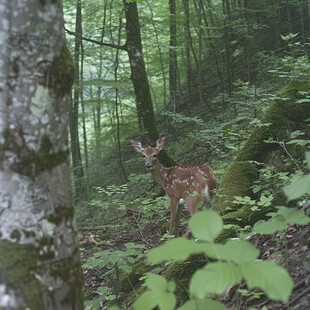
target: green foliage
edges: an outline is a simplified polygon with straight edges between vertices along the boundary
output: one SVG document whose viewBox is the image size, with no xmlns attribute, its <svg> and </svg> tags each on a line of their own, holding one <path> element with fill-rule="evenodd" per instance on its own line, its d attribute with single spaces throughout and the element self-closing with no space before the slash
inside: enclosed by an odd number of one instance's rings
<svg viewBox="0 0 310 310">
<path fill-rule="evenodd" d="M 108 277 L 115 277 L 117 282 L 121 281 L 119 280 L 120 273 L 129 274 L 132 270 L 131 265 L 144 256 L 140 250 L 145 248 L 146 246 L 132 243 L 125 243 L 126 250 L 107 250 L 95 252 L 93 256 L 88 259 L 82 266 L 83 269 L 88 270 L 93 270 L 99 273 L 101 278 Z M 101 287 L 96 291 L 100 296 L 91 301 L 86 301 L 84 305 L 90 308 L 88 309 L 99 309 L 100 302 L 107 302 L 115 300 L 117 296 L 110 291 L 107 287 Z"/>
<path fill-rule="evenodd" d="M 109 270 L 102 276 L 108 275 L 114 272 L 115 265 L 118 269 L 128 273 L 132 270 L 130 266 L 132 264 L 144 255 L 137 249 L 144 249 L 146 246 L 132 243 L 127 243 L 123 245 L 126 247 L 126 251 L 116 250 L 106 250 L 97 252 L 81 266 L 85 269 L 96 269 L 103 270 L 106 266 Z"/>
<path fill-rule="evenodd" d="M 281 301 L 287 301 L 292 290 L 293 282 L 286 271 L 272 262 L 256 261 L 259 252 L 250 242 L 243 240 L 230 240 L 223 244 L 214 243 L 214 239 L 222 231 L 223 227 L 221 217 L 215 212 L 210 210 L 208 211 L 202 211 L 193 216 L 190 222 L 190 226 L 195 237 L 199 239 L 199 242 L 180 238 L 169 240 L 163 245 L 151 250 L 147 256 L 147 262 L 154 264 L 163 261 L 181 261 L 196 253 L 203 253 L 209 257 L 218 260 L 215 262 L 210 262 L 203 268 L 196 271 L 191 279 L 189 289 L 191 300 L 186 306 L 186 309 L 194 306 L 197 301 L 203 303 L 203 300 L 211 294 L 222 294 L 228 286 L 238 284 L 243 278 L 250 288 L 258 287 L 262 288 L 269 297 Z M 140 298 L 152 299 L 152 293 L 148 290 Z M 152 307 L 158 304 L 153 299 Z M 220 309 L 220 304 L 215 306 Z"/>
<path fill-rule="evenodd" d="M 174 310 L 176 303 L 176 299 L 173 293 L 175 289 L 175 285 L 173 281 L 166 282 L 168 281 L 162 276 L 154 274 L 150 274 L 146 279 L 145 284 L 149 290 L 141 295 L 136 301 L 134 305 L 134 310 L 151 310 L 158 306 L 163 310 Z"/>
<path fill-rule="evenodd" d="M 299 180 L 292 183 L 291 184 L 284 187 L 284 191 L 289 201 L 292 200 L 297 199 L 307 194 L 310 195 L 310 174 L 307 174 L 299 179 Z M 310 169 L 310 152 L 306 152 L 306 157 L 308 169 Z"/>
</svg>

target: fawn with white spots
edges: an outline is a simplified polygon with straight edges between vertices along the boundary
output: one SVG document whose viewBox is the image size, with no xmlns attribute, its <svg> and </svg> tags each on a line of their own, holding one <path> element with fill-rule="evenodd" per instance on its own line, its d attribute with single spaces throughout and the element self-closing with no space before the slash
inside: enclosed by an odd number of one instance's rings
<svg viewBox="0 0 310 310">
<path fill-rule="evenodd" d="M 171 208 L 169 234 L 172 234 L 173 228 L 175 226 L 175 234 L 177 231 L 179 218 L 179 214 L 182 208 L 181 205 L 185 202 L 191 216 L 197 212 L 198 212 L 197 204 L 201 201 L 208 200 L 212 205 L 213 197 L 213 191 L 216 187 L 217 183 L 212 170 L 208 167 L 201 165 L 180 165 L 172 167 L 164 167 L 159 161 L 157 155 L 165 146 L 165 136 L 161 136 L 156 142 L 156 146 L 144 148 L 138 140 L 131 139 L 131 143 L 134 149 L 142 154 L 144 159 L 146 169 L 151 172 L 154 179 L 158 184 L 162 186 L 171 201 Z M 188 230 L 185 235 L 186 236 L 191 232 Z"/>
</svg>

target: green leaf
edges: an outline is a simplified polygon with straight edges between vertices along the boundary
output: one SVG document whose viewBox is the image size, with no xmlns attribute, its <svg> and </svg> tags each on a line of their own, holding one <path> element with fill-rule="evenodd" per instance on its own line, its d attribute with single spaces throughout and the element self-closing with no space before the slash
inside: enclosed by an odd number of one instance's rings
<svg viewBox="0 0 310 310">
<path fill-rule="evenodd" d="M 209 257 L 220 260 L 224 260 L 238 264 L 242 264 L 251 262 L 259 256 L 259 250 L 254 247 L 250 242 L 243 240 L 239 240 L 230 240 L 223 244 L 200 244 L 201 248 L 205 251 L 206 255 Z M 239 254 L 242 253 L 242 255 Z"/>
<path fill-rule="evenodd" d="M 292 224 L 305 225 L 309 223 L 310 223 L 310 218 L 305 216 L 304 212 L 299 211 L 295 208 L 289 208 L 282 206 L 283 207 L 278 207 L 278 214 L 282 215 L 285 219 L 288 224 Z"/>
<path fill-rule="evenodd" d="M 281 220 L 278 216 L 277 218 L 273 218 L 265 222 L 259 222 L 254 225 L 253 230 L 254 232 L 264 234 L 272 234 L 278 231 L 282 231 L 286 228 L 287 224 L 284 220 Z"/>
<path fill-rule="evenodd" d="M 203 299 L 201 300 L 192 300 L 187 302 L 182 306 L 178 309 L 181 310 L 226 310 L 227 308 L 222 304 L 220 302 L 209 299 Z"/>
<path fill-rule="evenodd" d="M 177 261 L 182 261 L 189 257 L 192 254 L 201 252 L 201 249 L 198 244 L 193 241 L 183 238 L 175 238 L 170 240 L 169 240 L 164 244 L 156 248 L 153 248 L 147 255 L 147 263 L 152 264 L 156 264 L 163 261 L 170 261 L 168 260 Z"/>
<path fill-rule="evenodd" d="M 258 287 L 264 290 L 268 297 L 272 299 L 277 300 L 284 302 L 287 302 L 289 298 L 293 288 L 293 282 L 289 275 L 287 271 L 273 262 L 267 261 L 262 261 L 240 266 L 242 274 L 250 289 Z"/>
<path fill-rule="evenodd" d="M 167 288 L 168 292 L 174 292 L 176 287 L 175 283 L 173 282 L 175 281 L 169 281 L 167 285 Z"/>
<path fill-rule="evenodd" d="M 194 236 L 200 240 L 211 242 L 215 241 L 214 240 L 220 233 L 223 229 L 223 224 L 222 219 L 216 212 L 212 210 L 207 210 L 209 211 L 202 211 L 195 214 L 189 221 L 189 225 L 191 229 Z"/>
<path fill-rule="evenodd" d="M 310 99 L 301 99 L 296 102 L 297 103 L 306 103 L 310 102 Z"/>
<path fill-rule="evenodd" d="M 151 274 L 146 280 L 145 283 L 151 290 L 144 293 L 137 299 L 134 305 L 134 309 L 141 310 L 150 310 L 154 308 L 158 305 L 161 310 L 174 310 L 176 303 L 176 299 L 173 293 L 167 291 L 176 288 L 172 281 L 168 283 L 164 277 L 155 274 Z"/>
<path fill-rule="evenodd" d="M 154 291 L 162 291 L 167 289 L 167 280 L 162 276 L 155 274 L 150 274 L 146 280 L 145 283 L 147 287 Z"/>
<path fill-rule="evenodd" d="M 157 301 L 159 301 L 155 298 L 158 297 L 157 295 L 150 291 L 147 291 L 138 297 L 134 304 L 134 310 L 150 310 L 154 309 L 157 305 Z"/>
<path fill-rule="evenodd" d="M 309 170 L 310 168 L 310 152 L 306 152 L 305 155 L 307 162 L 307 166 Z"/>
<path fill-rule="evenodd" d="M 285 194 L 288 199 L 288 201 L 294 200 L 299 198 L 306 194 L 310 194 L 310 174 L 305 176 L 304 176 L 297 181 L 288 185 L 283 188 Z"/>
<path fill-rule="evenodd" d="M 233 264 L 229 263 L 219 262 L 214 263 L 209 263 L 206 267 L 195 272 L 190 281 L 189 289 L 192 297 L 196 297 L 200 299 L 204 298 L 208 294 L 212 293 L 217 294 L 222 294 L 226 289 L 230 285 L 234 285 L 241 281 L 242 276 L 238 267 Z"/>
<path fill-rule="evenodd" d="M 161 310 L 171 310 L 175 309 L 176 303 L 176 298 L 173 293 L 163 292 L 157 297 L 159 297 L 158 301 L 158 305 Z"/>
</svg>

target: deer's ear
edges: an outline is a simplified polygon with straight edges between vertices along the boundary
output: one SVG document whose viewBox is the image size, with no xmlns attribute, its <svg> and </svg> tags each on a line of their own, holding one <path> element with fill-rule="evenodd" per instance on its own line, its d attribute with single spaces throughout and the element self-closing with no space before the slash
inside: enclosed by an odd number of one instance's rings
<svg viewBox="0 0 310 310">
<path fill-rule="evenodd" d="M 141 153 L 141 151 L 142 153 L 144 149 L 140 141 L 134 140 L 135 139 L 130 139 L 132 145 L 135 150 L 136 151 Z"/>
<path fill-rule="evenodd" d="M 161 137 L 157 139 L 156 144 L 156 149 L 160 151 L 160 150 L 164 149 L 166 141 L 166 137 L 164 135 L 162 136 Z"/>
</svg>

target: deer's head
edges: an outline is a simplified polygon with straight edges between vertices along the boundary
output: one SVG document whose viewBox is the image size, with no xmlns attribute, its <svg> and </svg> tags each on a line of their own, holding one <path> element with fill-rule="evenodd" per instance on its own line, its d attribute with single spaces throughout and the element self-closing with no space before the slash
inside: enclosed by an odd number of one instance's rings
<svg viewBox="0 0 310 310">
<path fill-rule="evenodd" d="M 165 147 L 165 136 L 161 136 L 156 142 L 156 146 L 154 147 L 150 147 L 144 148 L 141 143 L 142 142 L 132 139 L 130 139 L 132 145 L 135 150 L 136 151 L 142 154 L 144 159 L 146 169 L 149 171 L 155 169 L 156 167 L 158 153 Z"/>
</svg>

